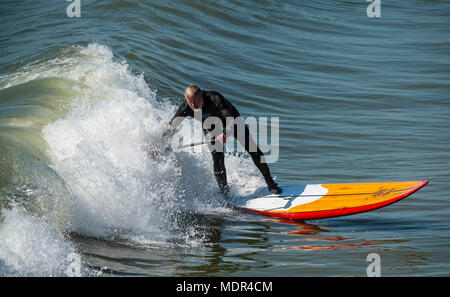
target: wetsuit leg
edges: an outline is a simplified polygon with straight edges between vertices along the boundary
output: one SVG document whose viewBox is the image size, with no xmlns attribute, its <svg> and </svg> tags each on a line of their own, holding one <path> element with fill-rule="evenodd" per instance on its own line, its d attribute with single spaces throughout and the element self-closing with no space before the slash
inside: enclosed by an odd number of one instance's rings
<svg viewBox="0 0 450 297">
<path fill-rule="evenodd" d="M 216 151 L 214 148 L 214 142 L 210 144 L 208 144 L 208 146 L 212 154 L 213 162 L 214 174 L 220 190 L 221 192 L 225 197 L 225 198 L 229 198 L 230 191 L 227 182 L 227 178 L 226 174 L 224 150 L 220 151 Z"/>
<path fill-rule="evenodd" d="M 266 183 L 269 187 L 275 184 L 272 177 L 268 166 L 265 159 L 264 155 L 254 141 L 251 135 L 247 125 L 245 125 L 244 135 L 239 135 L 237 132 L 236 126 L 234 132 L 234 136 L 250 155 L 255 165 L 259 170 L 265 179 Z"/>
<path fill-rule="evenodd" d="M 225 165 L 224 158 L 224 154 L 223 152 L 219 152 L 214 151 L 212 154 L 214 165 L 214 174 L 220 190 L 223 195 L 228 198 L 229 194 L 229 188 L 227 182 L 226 170 Z"/>
</svg>

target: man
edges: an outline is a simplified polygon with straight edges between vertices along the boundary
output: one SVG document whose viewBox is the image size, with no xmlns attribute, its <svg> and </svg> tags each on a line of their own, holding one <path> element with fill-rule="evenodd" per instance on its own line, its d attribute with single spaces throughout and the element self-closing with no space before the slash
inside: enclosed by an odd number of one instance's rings
<svg viewBox="0 0 450 297">
<path fill-rule="evenodd" d="M 250 155 L 254 163 L 263 176 L 267 184 L 269 191 L 275 194 L 280 194 L 282 190 L 280 189 L 271 176 L 270 171 L 266 163 L 264 155 L 254 142 L 251 136 L 247 125 L 243 125 L 244 133 L 243 135 L 235 128 L 237 124 L 229 120 L 241 117 L 236 108 L 218 92 L 201 90 L 197 85 L 191 85 L 185 89 L 185 97 L 186 101 L 182 103 L 178 110 L 169 123 L 171 127 L 164 135 L 165 136 L 174 134 L 176 128 L 184 118 L 189 117 L 200 118 L 195 116 L 196 112 L 201 112 L 201 116 L 203 132 L 208 142 L 208 146 L 212 154 L 214 165 L 214 174 L 220 189 L 223 195 L 228 198 L 229 196 L 229 188 L 227 184 L 226 170 L 224 160 L 224 145 L 227 139 L 227 133 L 235 137 Z M 214 117 L 219 120 L 218 125 L 210 124 L 208 127 L 208 117 Z M 215 129 L 215 126 L 224 127 L 221 129 Z"/>
</svg>

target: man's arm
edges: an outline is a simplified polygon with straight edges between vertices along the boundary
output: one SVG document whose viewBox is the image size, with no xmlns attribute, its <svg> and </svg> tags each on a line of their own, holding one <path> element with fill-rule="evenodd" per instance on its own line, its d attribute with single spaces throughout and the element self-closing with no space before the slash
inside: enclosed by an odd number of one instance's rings
<svg viewBox="0 0 450 297">
<path fill-rule="evenodd" d="M 224 133 L 220 134 L 217 138 L 221 143 L 225 143 L 226 142 L 226 138 L 229 131 L 232 131 L 232 128 L 235 123 L 234 119 L 241 116 L 240 115 L 240 114 L 237 110 L 223 95 L 218 92 L 214 92 L 216 105 L 217 107 L 220 111 L 222 117 L 226 119 L 230 119 L 232 118 L 234 120 L 228 120 L 226 121 L 226 125 L 224 128 Z"/>
<path fill-rule="evenodd" d="M 225 118 L 230 117 L 235 118 L 240 116 L 240 114 L 237 110 L 223 95 L 218 92 L 214 92 L 215 100 L 214 100 L 218 109 L 220 110 L 221 115 Z"/>
<path fill-rule="evenodd" d="M 170 120 L 168 129 L 162 134 L 164 138 L 168 137 L 172 137 L 175 133 L 177 128 L 185 118 L 189 116 L 193 117 L 193 112 L 192 110 L 187 103 L 188 102 L 183 102 L 179 107 L 177 111 L 171 120 Z"/>
</svg>

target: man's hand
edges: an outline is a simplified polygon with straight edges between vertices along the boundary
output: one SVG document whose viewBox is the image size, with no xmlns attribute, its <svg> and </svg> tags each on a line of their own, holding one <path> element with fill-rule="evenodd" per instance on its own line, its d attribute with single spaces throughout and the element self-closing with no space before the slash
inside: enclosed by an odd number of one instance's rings
<svg viewBox="0 0 450 297">
<path fill-rule="evenodd" d="M 221 144 L 225 144 L 226 142 L 226 140 L 227 138 L 225 133 L 221 133 L 223 134 L 219 134 L 216 138 Z"/>
</svg>

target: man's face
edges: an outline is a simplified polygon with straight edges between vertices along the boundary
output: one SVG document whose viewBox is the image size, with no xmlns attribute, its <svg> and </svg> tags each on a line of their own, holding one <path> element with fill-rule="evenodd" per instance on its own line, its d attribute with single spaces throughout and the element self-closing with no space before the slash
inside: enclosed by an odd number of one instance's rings
<svg viewBox="0 0 450 297">
<path fill-rule="evenodd" d="M 185 98 L 187 102 L 191 109 L 195 110 L 196 109 L 200 109 L 203 107 L 204 101 L 203 95 L 200 93 L 199 95 L 195 96 L 196 95 L 190 96 L 186 96 Z"/>
</svg>

